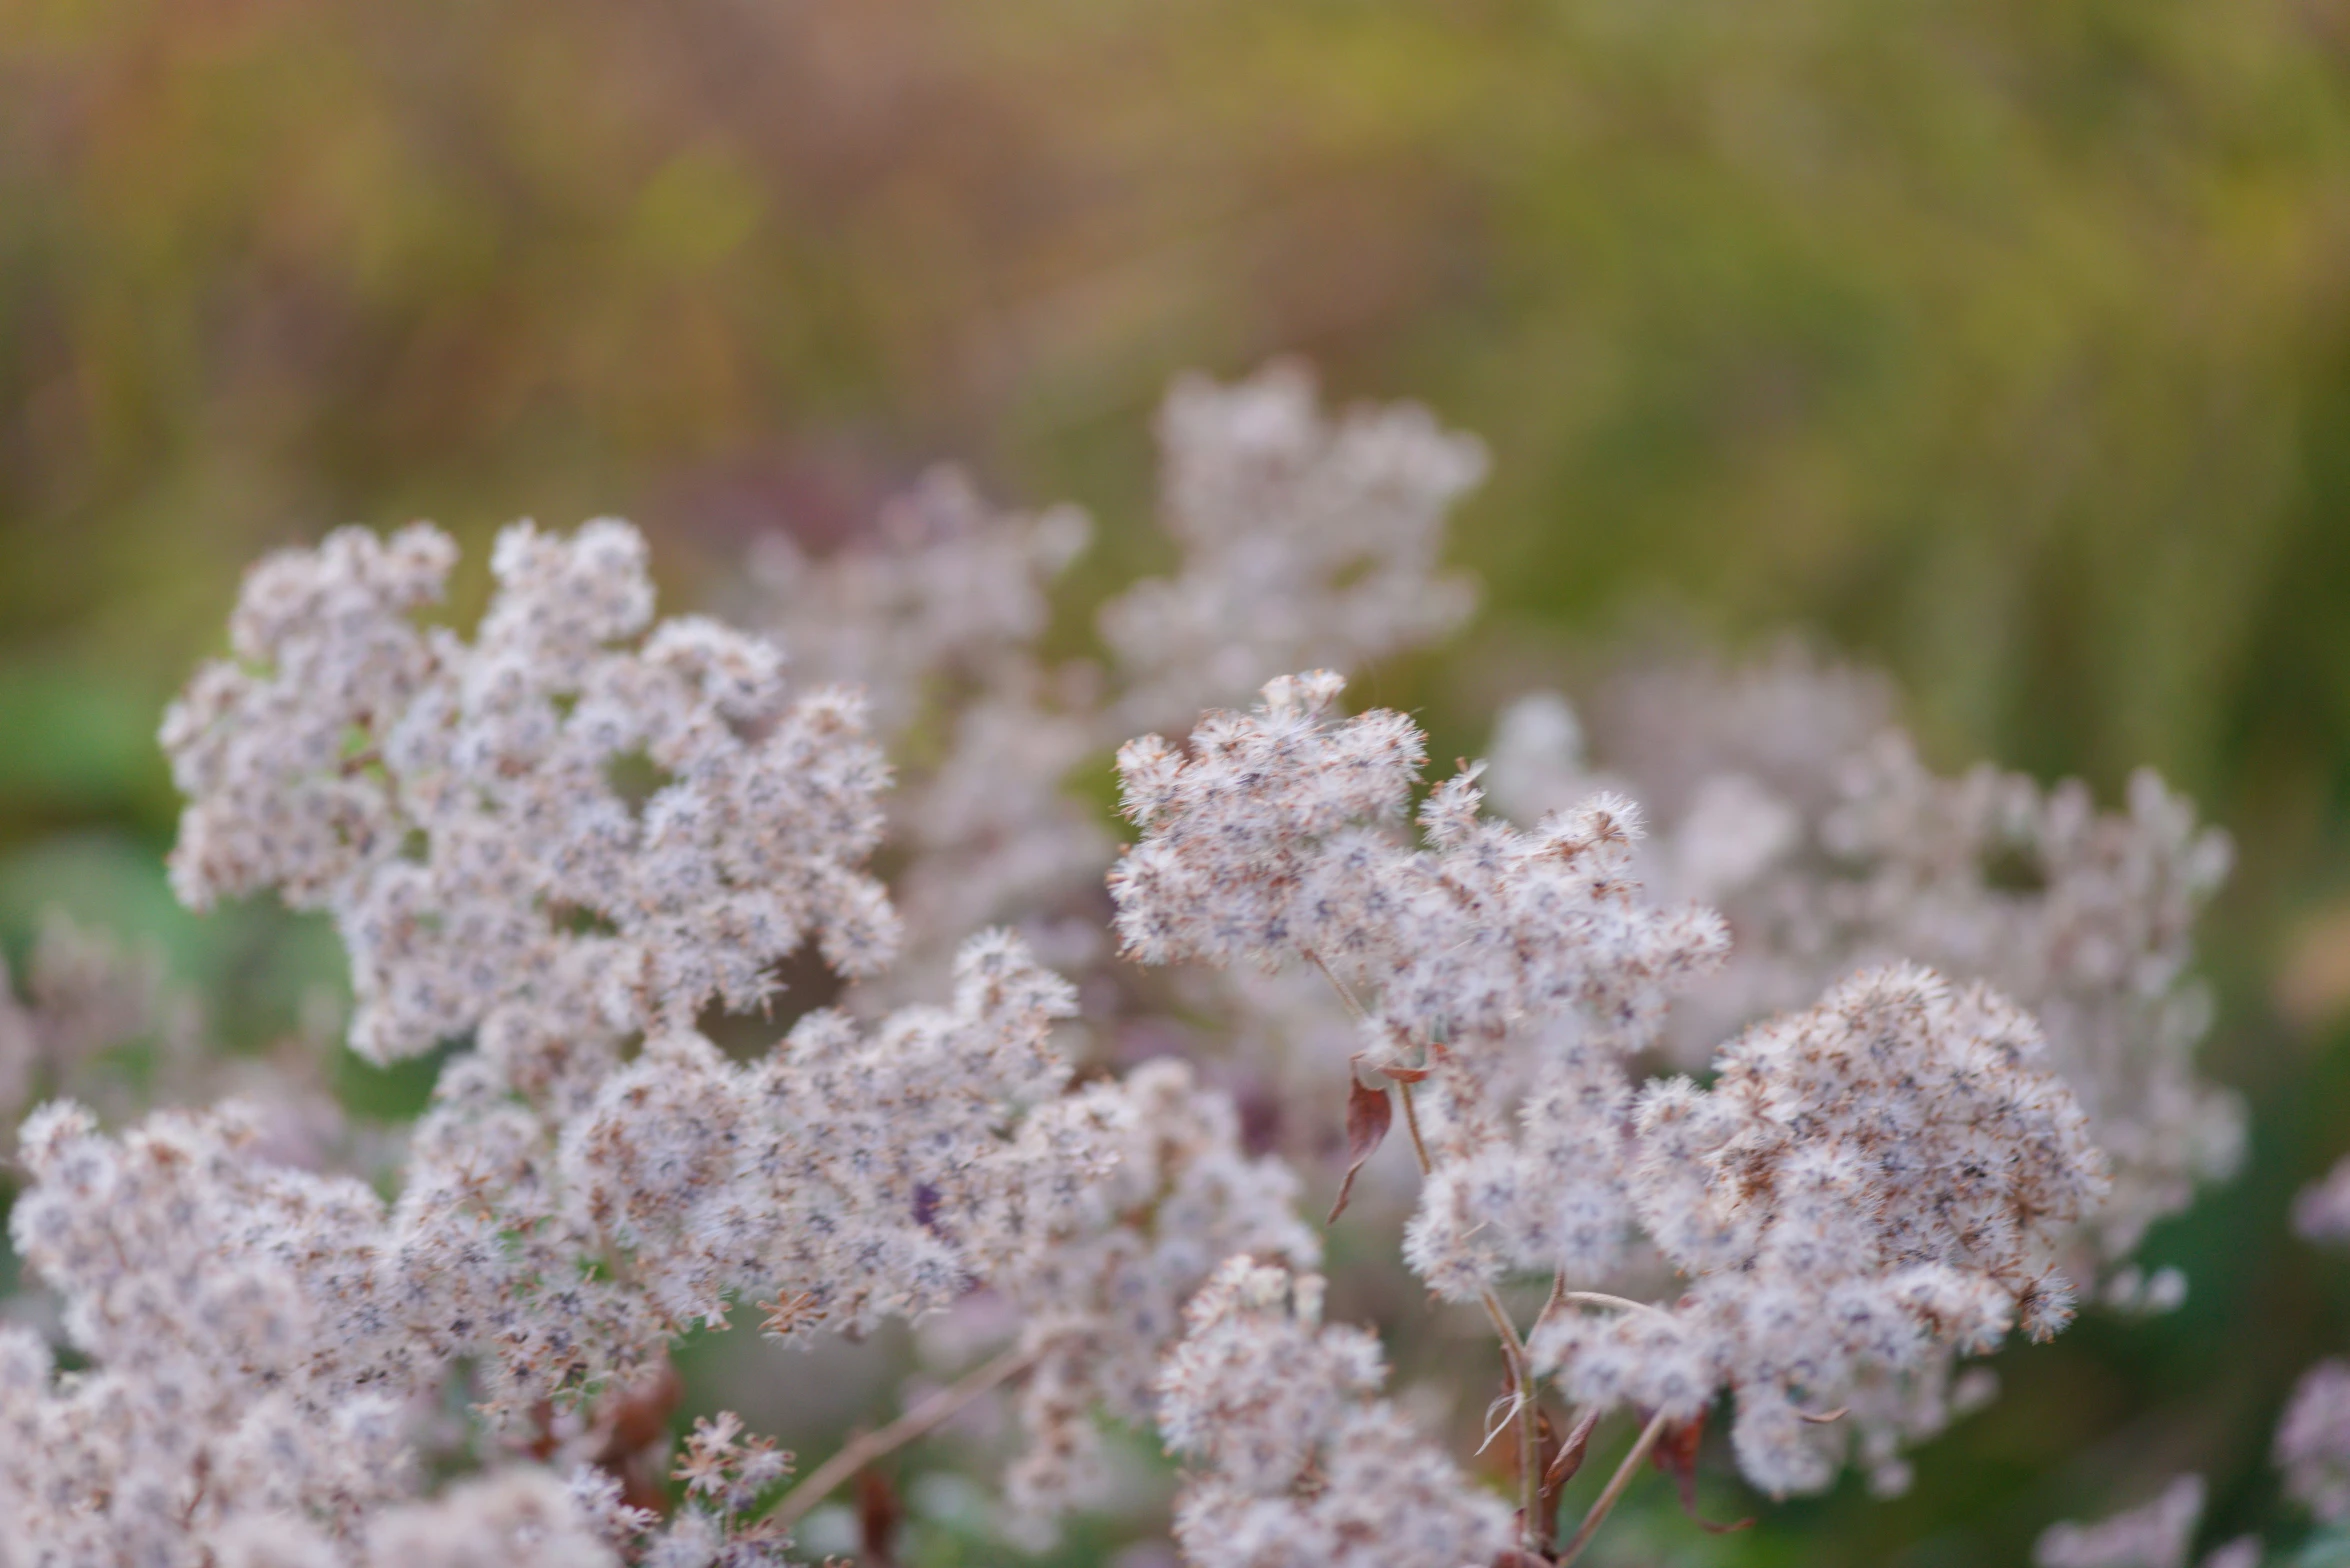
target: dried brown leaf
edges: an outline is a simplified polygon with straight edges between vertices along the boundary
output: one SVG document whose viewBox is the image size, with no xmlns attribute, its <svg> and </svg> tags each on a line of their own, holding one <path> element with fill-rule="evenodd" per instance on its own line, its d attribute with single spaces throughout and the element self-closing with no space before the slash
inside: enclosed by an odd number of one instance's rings
<svg viewBox="0 0 2350 1568">
<path fill-rule="evenodd" d="M 893 1568 L 892 1549 L 903 1511 L 894 1487 L 884 1473 L 872 1468 L 859 1471 L 857 1482 L 857 1513 L 859 1526 L 861 1559 L 868 1568 Z"/>
<path fill-rule="evenodd" d="M 1348 1101 L 1345 1120 L 1349 1164 L 1327 1223 L 1335 1223 L 1346 1208 L 1355 1179 L 1363 1165 L 1384 1139 L 1393 1119 L 1393 1102 L 1387 1090 L 1368 1087 L 1350 1073 Z"/>
<path fill-rule="evenodd" d="M 1673 1478 L 1685 1515 L 1707 1533 L 1716 1534 L 1730 1533 L 1751 1527 L 1756 1521 L 1751 1517 L 1725 1524 L 1706 1521 L 1698 1512 L 1695 1486 L 1697 1457 L 1705 1423 L 1703 1412 L 1684 1424 L 1666 1428 L 1651 1453 L 1654 1464 Z"/>
</svg>

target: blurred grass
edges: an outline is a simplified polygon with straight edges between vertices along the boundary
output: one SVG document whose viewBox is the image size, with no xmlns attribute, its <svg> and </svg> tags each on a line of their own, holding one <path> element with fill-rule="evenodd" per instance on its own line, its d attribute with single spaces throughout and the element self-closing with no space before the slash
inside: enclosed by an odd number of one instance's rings
<svg viewBox="0 0 2350 1568">
<path fill-rule="evenodd" d="M 1150 558 L 1147 414 L 1169 372 L 1303 349 L 1343 394 L 1422 396 L 1493 443 L 1497 477 L 1461 518 L 1456 553 L 1490 585 L 1483 659 L 1534 670 L 1661 609 L 1732 642 L 1800 622 L 1898 674 L 1931 754 L 2087 774 L 2109 796 L 2132 764 L 2156 763 L 2237 834 L 2244 862 L 2208 933 L 2224 1005 L 2214 1062 L 2256 1102 L 2253 1166 L 2152 1243 L 2197 1281 L 2181 1315 L 2007 1358 L 2007 1398 L 1921 1457 L 1919 1491 L 1891 1506 L 1839 1495 L 1714 1542 L 1658 1526 L 1659 1559 L 1693 1562 L 2011 1563 L 2047 1518 L 2135 1499 L 2169 1467 L 2209 1468 L 2227 1524 L 2272 1517 L 2265 1435 L 2294 1368 L 2350 1341 L 2350 1269 L 2288 1239 L 2284 1198 L 2350 1141 L 2350 1046 L 2334 999 L 2280 1013 L 2270 990 L 2309 912 L 2350 900 L 2350 16 L 2339 0 L 1190 0 L 1006 0 L 986 7 L 876 0 L 360 4 L 360 0 L 0 0 L 0 938 L 14 944 L 46 902 L 162 940 L 188 973 L 259 977 L 241 1028 L 265 1029 L 316 962 L 285 960 L 266 911 L 202 926 L 170 908 L 156 869 L 175 808 L 150 736 L 162 703 L 219 632 L 246 560 L 337 523 L 432 516 L 476 541 L 508 518 L 624 512 L 648 526 L 673 596 L 702 592 L 763 526 L 834 541 L 925 461 L 962 458 L 1008 498 L 1085 500 L 1104 522 L 1078 591 L 1100 592 Z M 1441 712 L 1478 666 L 1439 658 L 1379 673 L 1379 697 L 1437 708 L 1439 755 L 1479 744 L 1483 714 Z"/>
</svg>

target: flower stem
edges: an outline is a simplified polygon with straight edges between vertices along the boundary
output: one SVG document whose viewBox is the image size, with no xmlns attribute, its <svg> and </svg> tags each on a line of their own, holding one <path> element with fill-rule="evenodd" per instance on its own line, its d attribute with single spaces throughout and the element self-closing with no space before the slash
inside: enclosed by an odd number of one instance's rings
<svg viewBox="0 0 2350 1568">
<path fill-rule="evenodd" d="M 1658 1306 L 1619 1296 L 1596 1292 L 1580 1291 L 1559 1291 L 1555 1297 L 1558 1301 L 1644 1312 L 1670 1319 L 1671 1314 Z"/>
<path fill-rule="evenodd" d="M 835 1489 L 873 1461 L 921 1437 L 945 1423 L 977 1397 L 1030 1368 L 1050 1346 L 1048 1342 L 1025 1347 L 1013 1346 L 937 1392 L 883 1427 L 854 1438 L 785 1495 L 768 1516 L 778 1527 L 786 1529 L 813 1510 Z"/>
<path fill-rule="evenodd" d="M 1425 1142 L 1417 1115 L 1411 1085 L 1399 1081 L 1396 1086 L 1405 1114 L 1406 1123 L 1421 1173 L 1425 1177 L 1432 1173 L 1432 1160 Z"/>
<path fill-rule="evenodd" d="M 1511 1381 L 1517 1428 L 1521 1500 L 1522 1544 L 1536 1550 L 1547 1533 L 1539 1519 L 1541 1486 L 1537 1407 L 1532 1386 L 1532 1367 L 1527 1348 L 1502 1303 L 1490 1287 L 1480 1286 L 1480 1302 L 1496 1332 Z M 1432 1163 L 1417 1117 L 1411 1084 L 1398 1081 L 1396 1085 L 1419 1167 L 1424 1177 L 1432 1172 Z"/>
<path fill-rule="evenodd" d="M 1532 1368 L 1526 1346 L 1493 1290 L 1480 1286 L 1480 1301 L 1497 1333 L 1510 1379 L 1517 1426 L 1521 1500 L 1521 1543 L 1529 1549 L 1539 1550 L 1548 1533 L 1539 1519 L 1541 1482 L 1537 1407 L 1532 1388 Z M 1394 1082 L 1422 1178 L 1432 1174 L 1433 1164 L 1418 1118 L 1411 1083 L 1399 1079 Z M 1304 955 L 1326 979 L 1357 1023 L 1367 1022 L 1367 1012 L 1316 953 L 1307 948 Z"/>
<path fill-rule="evenodd" d="M 1662 1433 L 1667 1421 L 1661 1410 L 1647 1424 L 1585 1517 L 1580 1527 L 1556 1560 L 1556 1568 L 1568 1568 L 1586 1547 Z"/>
</svg>

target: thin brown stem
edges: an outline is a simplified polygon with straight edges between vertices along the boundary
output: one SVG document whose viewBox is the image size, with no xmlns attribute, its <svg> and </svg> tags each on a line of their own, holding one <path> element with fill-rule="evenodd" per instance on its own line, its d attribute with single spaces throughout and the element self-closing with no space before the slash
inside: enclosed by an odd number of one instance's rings
<svg viewBox="0 0 2350 1568">
<path fill-rule="evenodd" d="M 1513 1364 L 1513 1374 L 1520 1372 L 1527 1355 L 1526 1347 L 1498 1298 L 1490 1288 L 1481 1287 L 1480 1301 L 1494 1327 L 1508 1358 Z"/>
<path fill-rule="evenodd" d="M 1396 1086 L 1405 1114 L 1405 1119 L 1420 1170 L 1424 1178 L 1432 1172 L 1432 1162 L 1417 1116 L 1411 1084 L 1398 1082 Z"/>
<path fill-rule="evenodd" d="M 1523 1544 L 1537 1549 L 1548 1534 L 1539 1521 L 1541 1485 L 1537 1407 L 1532 1388 L 1532 1368 L 1526 1346 L 1495 1293 L 1488 1287 L 1480 1287 L 1480 1301 L 1496 1331 L 1511 1380 L 1518 1437 Z M 1424 1178 L 1432 1173 L 1433 1162 L 1418 1119 L 1411 1083 L 1399 1079 L 1394 1082 L 1419 1169 Z M 1365 1009 L 1312 949 L 1303 949 L 1304 955 L 1324 977 L 1358 1024 L 1369 1021 Z"/>
<path fill-rule="evenodd" d="M 1513 1352 L 1513 1374 L 1516 1386 L 1521 1515 L 1521 1543 L 1538 1552 L 1551 1534 L 1548 1522 L 1541 1517 L 1542 1467 L 1539 1433 L 1539 1411 L 1531 1382 L 1532 1370 L 1521 1344 Z M 1504 1315 L 1500 1326 L 1510 1330 L 1507 1340 L 1514 1341 L 1516 1336 Z"/>
<path fill-rule="evenodd" d="M 768 1516 L 780 1528 L 788 1528 L 819 1505 L 832 1491 L 877 1459 L 925 1435 L 946 1422 L 979 1396 L 1032 1367 L 1049 1345 L 1010 1348 L 879 1429 L 854 1438 L 786 1494 Z"/>
<path fill-rule="evenodd" d="M 1671 1314 L 1661 1307 L 1624 1297 L 1597 1292 L 1579 1291 L 1560 1291 L 1555 1297 L 1559 1301 L 1643 1312 L 1670 1319 Z"/>
<path fill-rule="evenodd" d="M 1335 975 L 1317 953 L 1310 949 L 1301 949 L 1304 955 L 1331 985 L 1353 1020 L 1359 1025 L 1368 1023 L 1368 1014 L 1351 992 Z"/>
<path fill-rule="evenodd" d="M 1541 1532 L 1538 1519 L 1540 1494 L 1538 1414 L 1532 1387 L 1532 1368 L 1526 1346 L 1491 1287 L 1480 1287 L 1480 1302 L 1496 1332 L 1511 1380 L 1518 1434 L 1523 1538 L 1528 1546 L 1538 1545 Z M 1395 1085 L 1422 1177 L 1432 1173 L 1432 1161 L 1419 1124 L 1411 1084 L 1399 1081 Z"/>
<path fill-rule="evenodd" d="M 1647 1424 L 1585 1517 L 1580 1527 L 1556 1560 L 1556 1568 L 1568 1568 L 1583 1551 L 1663 1432 L 1666 1422 L 1665 1414 L 1659 1411 Z"/>
</svg>

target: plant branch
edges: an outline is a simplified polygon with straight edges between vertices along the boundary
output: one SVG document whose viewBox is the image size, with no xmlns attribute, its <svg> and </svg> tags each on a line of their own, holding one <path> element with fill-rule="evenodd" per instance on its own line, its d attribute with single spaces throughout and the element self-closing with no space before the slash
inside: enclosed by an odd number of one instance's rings
<svg viewBox="0 0 2350 1568">
<path fill-rule="evenodd" d="M 1615 1308 L 1648 1313 L 1670 1320 L 1671 1316 L 1664 1308 L 1624 1297 L 1590 1291 L 1563 1291 L 1556 1293 L 1555 1299 L 1564 1302 Z"/>
<path fill-rule="evenodd" d="M 1424 1178 L 1432 1173 L 1432 1161 L 1419 1124 L 1411 1085 L 1398 1081 L 1396 1086 L 1405 1114 L 1405 1119 L 1420 1170 Z"/>
<path fill-rule="evenodd" d="M 1496 1331 L 1511 1380 L 1518 1434 L 1518 1450 L 1521 1484 L 1522 1534 L 1527 1545 L 1538 1545 L 1542 1533 L 1538 1519 L 1541 1486 L 1537 1407 L 1533 1392 L 1531 1363 L 1526 1346 L 1492 1288 L 1480 1286 L 1480 1303 Z M 1411 1084 L 1399 1081 L 1394 1085 L 1404 1108 L 1406 1123 L 1423 1178 L 1432 1172 L 1432 1163 L 1417 1117 Z"/>
<path fill-rule="evenodd" d="M 1304 955 L 1331 985 L 1353 1020 L 1359 1025 L 1368 1024 L 1368 1014 L 1348 989 L 1335 975 L 1317 953 L 1310 949 L 1300 948 Z"/>
<path fill-rule="evenodd" d="M 1525 1343 L 1516 1330 L 1501 1302 L 1490 1287 L 1480 1287 L 1480 1301 L 1497 1334 L 1510 1378 L 1518 1435 L 1518 1455 L 1521 1484 L 1521 1537 L 1525 1545 L 1538 1548 L 1548 1533 L 1539 1522 L 1541 1487 L 1537 1406 L 1532 1387 L 1532 1367 Z M 1433 1172 L 1433 1163 L 1418 1119 L 1411 1083 L 1397 1078 L 1393 1086 L 1401 1102 L 1416 1161 L 1424 1179 Z M 1304 956 L 1320 971 L 1358 1024 L 1369 1021 L 1366 1011 L 1315 952 L 1303 948 Z"/>
<path fill-rule="evenodd" d="M 778 1527 L 786 1529 L 813 1510 L 835 1489 L 877 1459 L 925 1435 L 945 1423 L 980 1395 L 1031 1368 L 1049 1346 L 1049 1342 L 1027 1347 L 1013 1346 L 934 1394 L 883 1427 L 854 1438 L 786 1494 L 768 1516 Z"/>
<path fill-rule="evenodd" d="M 1556 1568 L 1568 1568 L 1583 1551 L 1661 1435 L 1667 1422 L 1664 1413 L 1660 1411 L 1647 1424 L 1585 1517 L 1581 1525 L 1558 1558 Z"/>
<path fill-rule="evenodd" d="M 1539 1412 L 1531 1381 L 1532 1371 L 1527 1355 L 1506 1315 L 1499 1312 L 1499 1305 L 1489 1289 L 1483 1292 L 1489 1311 L 1497 1317 L 1497 1327 L 1503 1332 L 1505 1352 L 1511 1358 L 1518 1429 L 1518 1455 L 1520 1475 L 1521 1542 L 1538 1552 L 1551 1534 L 1547 1521 L 1541 1517 L 1542 1471 L 1539 1432 Z"/>
</svg>

